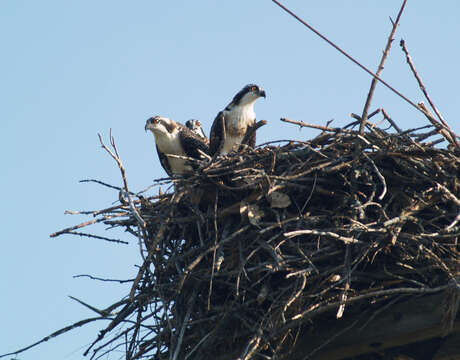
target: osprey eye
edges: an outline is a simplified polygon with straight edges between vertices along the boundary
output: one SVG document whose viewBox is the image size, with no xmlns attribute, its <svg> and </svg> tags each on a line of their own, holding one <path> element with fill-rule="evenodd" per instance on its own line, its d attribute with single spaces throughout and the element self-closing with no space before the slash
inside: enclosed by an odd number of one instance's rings
<svg viewBox="0 0 460 360">
<path fill-rule="evenodd" d="M 200 120 L 199 122 L 197 119 L 196 124 L 197 126 L 201 126 Z"/>
<path fill-rule="evenodd" d="M 158 124 L 159 123 L 159 119 L 158 118 L 154 118 L 153 121 L 154 124 Z"/>
<path fill-rule="evenodd" d="M 256 87 L 252 86 L 254 87 L 251 87 L 251 91 L 254 92 L 256 92 L 257 88 L 256 90 Z"/>
</svg>

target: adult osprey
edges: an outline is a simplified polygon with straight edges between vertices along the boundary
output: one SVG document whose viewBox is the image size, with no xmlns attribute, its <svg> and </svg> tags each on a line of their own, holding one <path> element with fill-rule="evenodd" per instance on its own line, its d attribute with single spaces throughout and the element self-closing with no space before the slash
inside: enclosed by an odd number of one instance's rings
<svg viewBox="0 0 460 360">
<path fill-rule="evenodd" d="M 219 154 L 224 155 L 232 151 L 235 145 L 240 144 L 244 138 L 249 128 L 253 126 L 256 122 L 256 115 L 254 111 L 254 103 L 260 97 L 266 97 L 265 90 L 254 84 L 247 85 L 235 95 L 232 101 L 228 104 L 224 110 L 219 112 L 215 119 L 211 128 L 210 139 L 210 155 Z M 254 147 L 256 142 L 256 134 L 254 133 L 249 140 L 248 145 Z"/>
<path fill-rule="evenodd" d="M 191 119 L 187 121 L 186 120 L 185 126 L 190 129 L 196 134 L 201 137 L 204 142 L 208 145 L 209 145 L 209 140 L 202 129 L 200 121 L 195 119 Z"/>
<path fill-rule="evenodd" d="M 158 154 L 161 164 L 169 176 L 177 174 L 188 174 L 193 172 L 193 168 L 185 159 L 181 159 L 168 156 L 169 155 L 183 156 L 201 160 L 202 156 L 198 150 L 208 154 L 209 148 L 199 136 L 183 125 L 165 117 L 159 116 L 155 116 L 148 119 L 145 126 L 145 130 L 151 130 L 154 135 Z"/>
</svg>

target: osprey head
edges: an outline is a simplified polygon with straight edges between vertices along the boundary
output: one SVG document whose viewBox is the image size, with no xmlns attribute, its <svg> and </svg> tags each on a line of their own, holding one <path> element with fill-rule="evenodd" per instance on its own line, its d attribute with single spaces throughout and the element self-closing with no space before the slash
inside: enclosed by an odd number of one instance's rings
<svg viewBox="0 0 460 360">
<path fill-rule="evenodd" d="M 202 138 L 207 138 L 202 127 L 201 128 L 201 123 L 199 120 L 193 119 L 189 119 L 191 120 L 186 121 L 185 126 L 191 130 Z"/>
<path fill-rule="evenodd" d="M 193 119 L 189 119 L 191 120 L 186 121 L 185 125 L 190 129 L 196 131 L 196 130 L 201 128 L 201 124 L 199 120 Z"/>
<path fill-rule="evenodd" d="M 235 95 L 232 102 L 235 105 L 243 105 L 247 104 L 252 103 L 260 97 L 266 97 L 266 93 L 265 92 L 262 88 L 257 85 L 253 84 L 248 84 Z"/>
<path fill-rule="evenodd" d="M 159 116 L 155 116 L 150 118 L 146 121 L 145 130 L 145 131 L 150 130 L 155 134 L 159 135 L 162 134 L 169 134 L 173 132 L 177 127 L 177 124 L 171 119 L 165 117 Z"/>
</svg>

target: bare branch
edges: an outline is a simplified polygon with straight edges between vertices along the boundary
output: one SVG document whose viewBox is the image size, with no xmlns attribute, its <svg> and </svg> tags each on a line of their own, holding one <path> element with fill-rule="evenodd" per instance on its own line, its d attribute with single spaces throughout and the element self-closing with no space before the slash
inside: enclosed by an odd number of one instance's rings
<svg viewBox="0 0 460 360">
<path fill-rule="evenodd" d="M 285 118 L 284 118 L 279 119 L 283 122 L 285 122 L 289 123 L 303 127 L 308 127 L 330 132 L 341 133 L 356 134 L 358 133 L 357 131 L 342 129 L 344 128 L 331 128 L 324 126 L 307 123 L 302 121 L 298 121 Z"/>
<path fill-rule="evenodd" d="M 440 126 L 448 132 L 450 136 L 446 137 L 447 140 L 458 148 L 460 148 L 460 145 L 457 140 L 455 133 L 451 129 L 448 124 L 444 119 L 435 105 L 431 99 L 421 78 L 417 71 L 410 55 L 408 51 L 404 40 L 402 38 L 400 44 L 402 50 L 406 56 L 406 60 L 420 87 L 425 97 L 434 111 L 442 124 L 442 125 L 437 122 L 434 117 L 424 105 L 421 107 L 419 103 L 419 107 L 425 114 L 432 123 L 436 126 Z"/>
<path fill-rule="evenodd" d="M 53 338 L 63 334 L 76 328 L 98 320 L 111 320 L 104 317 L 94 317 L 92 318 L 88 318 L 77 322 L 71 325 L 58 330 L 38 341 L 26 347 L 22 348 L 10 353 L 5 354 L 1 354 L 0 357 L 1 358 L 12 355 L 16 355 L 20 353 L 24 352 L 36 346 Z"/>
<path fill-rule="evenodd" d="M 368 111 L 371 104 L 376 85 L 382 71 L 383 71 L 385 62 L 389 54 L 396 30 L 399 24 L 400 19 L 405 7 L 407 0 L 404 0 L 401 6 L 400 10 L 398 14 L 395 22 L 392 21 L 393 25 L 392 30 L 388 38 L 387 44 L 384 52 L 383 52 L 381 60 L 377 70 L 376 75 L 372 80 L 370 89 L 368 93 L 361 118 L 361 122 L 359 131 L 362 136 L 364 132 L 365 125 L 368 119 Z"/>
</svg>

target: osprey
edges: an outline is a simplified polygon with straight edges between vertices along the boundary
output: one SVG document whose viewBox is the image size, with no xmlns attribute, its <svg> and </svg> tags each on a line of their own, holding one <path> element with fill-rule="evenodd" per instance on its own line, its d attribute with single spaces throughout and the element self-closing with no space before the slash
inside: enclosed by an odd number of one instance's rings
<svg viewBox="0 0 460 360">
<path fill-rule="evenodd" d="M 258 98 L 266 96 L 265 91 L 254 83 L 247 85 L 235 95 L 232 101 L 228 104 L 224 110 L 219 112 L 215 119 L 211 128 L 210 139 L 210 155 L 219 154 L 224 155 L 228 153 L 233 149 L 235 145 L 240 144 L 244 138 L 249 128 L 253 126 L 256 122 L 256 115 L 254 111 L 254 103 Z M 254 147 L 256 142 L 256 134 L 254 133 L 249 140 L 248 145 Z"/>
<path fill-rule="evenodd" d="M 202 129 L 200 121 L 195 119 L 191 119 L 187 121 L 186 120 L 185 126 L 190 129 L 196 134 L 201 137 L 204 142 L 208 145 L 209 145 L 209 140 Z"/>
<path fill-rule="evenodd" d="M 176 175 L 188 174 L 193 172 L 193 167 L 184 159 L 175 158 L 167 155 L 172 155 L 188 157 L 201 160 L 202 156 L 199 150 L 207 154 L 209 149 L 200 137 L 183 125 L 165 117 L 159 116 L 155 116 L 148 119 L 145 126 L 145 130 L 151 130 L 155 138 L 156 146 L 160 162 L 163 167 L 169 176 Z"/>
</svg>

